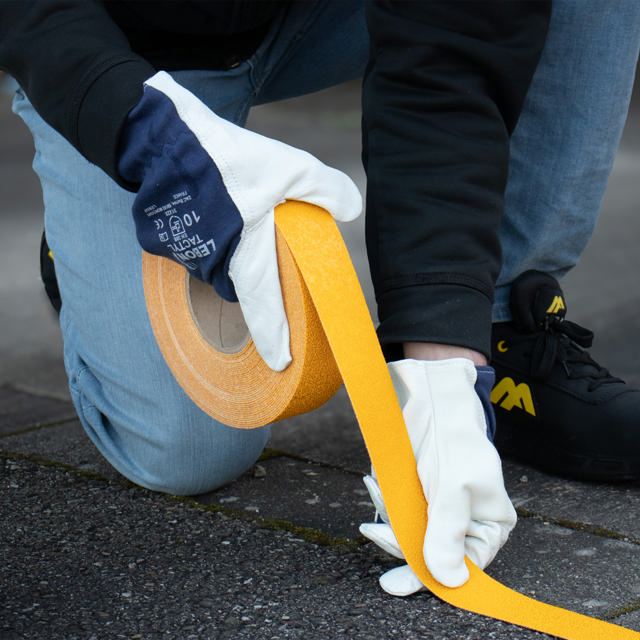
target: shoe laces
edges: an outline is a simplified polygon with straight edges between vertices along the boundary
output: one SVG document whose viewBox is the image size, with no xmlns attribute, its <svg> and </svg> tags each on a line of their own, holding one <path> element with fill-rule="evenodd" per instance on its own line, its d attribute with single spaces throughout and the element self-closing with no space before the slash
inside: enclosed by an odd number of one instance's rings
<svg viewBox="0 0 640 640">
<path fill-rule="evenodd" d="M 560 363 L 568 379 L 589 379 L 588 392 L 592 391 L 604 384 L 624 382 L 613 376 L 608 370 L 597 363 L 585 350 L 591 347 L 593 339 L 593 332 L 575 323 L 554 317 L 545 320 L 544 330 L 528 336 L 534 340 L 531 357 L 531 376 L 537 379 L 543 379 L 548 378 L 556 362 Z"/>
</svg>

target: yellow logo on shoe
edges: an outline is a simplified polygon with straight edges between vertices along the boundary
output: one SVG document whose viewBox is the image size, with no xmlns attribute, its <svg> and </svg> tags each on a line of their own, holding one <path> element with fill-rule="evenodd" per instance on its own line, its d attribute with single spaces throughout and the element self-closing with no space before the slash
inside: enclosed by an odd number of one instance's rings
<svg viewBox="0 0 640 640">
<path fill-rule="evenodd" d="M 547 309 L 546 313 L 550 314 L 554 314 L 566 309 L 564 302 L 561 296 L 555 296 L 549 308 Z"/>
<path fill-rule="evenodd" d="M 510 411 L 515 407 L 523 410 L 535 417 L 536 415 L 530 388 L 527 384 L 523 383 L 516 385 L 513 379 L 509 377 L 505 377 L 496 384 L 491 393 L 490 398 L 492 403 L 498 405 L 505 410 Z"/>
</svg>

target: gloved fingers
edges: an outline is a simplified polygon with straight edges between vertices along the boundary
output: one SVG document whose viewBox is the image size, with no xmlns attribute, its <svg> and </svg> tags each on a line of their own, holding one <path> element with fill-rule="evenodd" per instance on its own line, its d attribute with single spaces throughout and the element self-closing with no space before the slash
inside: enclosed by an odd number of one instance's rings
<svg viewBox="0 0 640 640">
<path fill-rule="evenodd" d="M 289 325 L 287 321 L 279 278 L 275 241 L 274 215 L 273 211 L 256 225 L 243 231 L 240 241 L 230 262 L 229 275 L 234 284 L 235 290 L 248 328 L 258 353 L 273 371 L 283 371 L 291 361 Z"/>
<path fill-rule="evenodd" d="M 380 577 L 379 582 L 384 591 L 395 596 L 405 597 L 421 591 L 428 590 L 420 581 L 408 564 L 395 568 L 385 573 Z"/>
<path fill-rule="evenodd" d="M 324 208 L 337 220 L 348 222 L 359 216 L 362 210 L 362 197 L 357 187 L 345 173 L 326 165 L 309 153 L 230 123 L 212 114 L 215 132 L 198 139 L 214 160 L 219 169 L 226 187 L 246 223 L 251 224 L 263 215 L 265 202 L 274 206 L 286 199 L 304 201 Z M 233 150 L 242 150 L 241 157 Z"/>
<path fill-rule="evenodd" d="M 469 573 L 465 563 L 465 540 L 469 521 L 470 503 L 468 494 L 462 491 L 452 494 L 444 495 L 444 491 L 440 491 L 429 505 L 427 527 L 423 549 L 425 563 L 435 579 L 446 586 L 453 587 L 461 586 L 469 579 Z"/>
<path fill-rule="evenodd" d="M 492 521 L 474 521 L 469 522 L 468 533 L 465 540 L 465 548 L 467 556 L 481 569 L 485 569 L 493 560 L 500 549 L 507 540 L 512 527 Z"/>
<path fill-rule="evenodd" d="M 514 528 L 517 522 L 517 514 L 504 485 L 500 460 L 496 451 L 491 444 L 495 464 L 485 466 L 482 482 L 476 481 L 476 489 L 472 491 L 474 497 L 471 515 L 472 521 L 483 522 L 491 522 L 499 525 L 509 532 Z"/>
<path fill-rule="evenodd" d="M 362 523 L 359 528 L 361 534 L 373 542 L 382 549 L 391 555 L 399 559 L 404 559 L 404 556 L 397 541 L 396 537 L 390 525 L 382 523 Z"/>
<path fill-rule="evenodd" d="M 363 481 L 367 489 L 376 510 L 377 514 L 384 523 L 389 524 L 389 519 L 379 485 L 377 481 L 373 476 L 368 475 L 363 477 Z"/>
<path fill-rule="evenodd" d="M 250 207 L 270 199 L 276 204 L 286 199 L 303 201 L 326 209 L 336 220 L 346 222 L 357 218 L 362 211 L 363 206 L 361 194 L 352 179 L 341 171 L 326 165 L 310 153 L 243 129 L 234 133 L 247 138 L 244 144 L 246 149 L 251 149 L 251 155 L 239 169 L 243 172 L 242 183 L 254 182 L 254 189 L 244 191 L 245 201 Z"/>
<path fill-rule="evenodd" d="M 291 183 L 285 194 L 286 199 L 302 201 L 316 205 L 327 210 L 335 220 L 346 222 L 356 219 L 362 211 L 363 206 L 361 194 L 354 182 L 343 172 L 325 165 L 315 158 L 311 157 L 303 175 L 298 176 L 298 179 Z"/>
<path fill-rule="evenodd" d="M 481 568 L 488 566 L 499 550 L 503 546 L 517 522 L 517 515 L 512 503 L 505 491 L 501 473 L 491 483 L 492 491 L 482 492 L 485 499 L 476 499 L 473 504 L 465 545 L 470 559 Z M 491 475 L 488 471 L 485 480 L 489 479 Z"/>
<path fill-rule="evenodd" d="M 506 541 L 517 520 L 515 511 L 505 491 L 494 491 L 490 500 L 481 501 L 479 506 L 473 492 L 467 488 L 447 495 L 441 490 L 429 505 L 429 518 L 425 537 L 424 550 L 425 561 L 429 569 L 436 579 L 448 586 L 459 586 L 468 580 L 468 570 L 464 562 L 465 553 L 478 566 L 483 569 L 489 564 Z M 473 518 L 478 509 L 489 517 L 482 520 Z"/>
</svg>

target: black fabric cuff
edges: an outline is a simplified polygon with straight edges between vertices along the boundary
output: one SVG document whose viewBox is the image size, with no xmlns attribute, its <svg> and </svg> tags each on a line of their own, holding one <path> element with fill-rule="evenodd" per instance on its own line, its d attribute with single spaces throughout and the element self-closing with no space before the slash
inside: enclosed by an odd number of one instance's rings
<svg viewBox="0 0 640 640">
<path fill-rule="evenodd" d="M 379 317 L 381 322 L 377 332 L 387 359 L 398 359 L 398 346 L 405 342 L 429 342 L 459 346 L 476 350 L 490 358 L 491 351 L 490 340 L 491 334 L 492 300 L 484 293 L 471 287 L 452 284 L 425 284 L 404 287 L 387 291 L 378 300 Z"/>
<path fill-rule="evenodd" d="M 133 192 L 138 188 L 119 177 L 117 169 L 117 153 L 119 137 L 128 115 L 143 96 L 143 82 L 157 73 L 153 66 L 142 59 L 136 60 L 129 59 L 112 65 L 95 80 L 86 92 L 79 111 L 77 129 L 77 141 L 79 150 L 88 160 L 101 168 L 122 187 Z"/>
</svg>

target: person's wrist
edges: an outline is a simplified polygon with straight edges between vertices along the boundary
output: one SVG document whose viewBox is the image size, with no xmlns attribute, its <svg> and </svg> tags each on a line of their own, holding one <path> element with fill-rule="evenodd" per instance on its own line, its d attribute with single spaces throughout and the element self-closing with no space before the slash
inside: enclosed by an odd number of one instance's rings
<svg viewBox="0 0 640 640">
<path fill-rule="evenodd" d="M 485 355 L 475 350 L 459 346 L 434 343 L 408 342 L 403 344 L 404 357 L 417 360 L 442 360 L 461 357 L 471 360 L 475 366 L 488 366 L 488 361 Z"/>
</svg>

